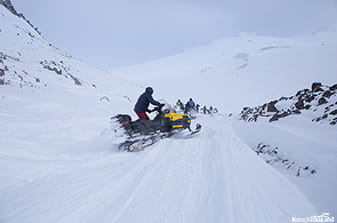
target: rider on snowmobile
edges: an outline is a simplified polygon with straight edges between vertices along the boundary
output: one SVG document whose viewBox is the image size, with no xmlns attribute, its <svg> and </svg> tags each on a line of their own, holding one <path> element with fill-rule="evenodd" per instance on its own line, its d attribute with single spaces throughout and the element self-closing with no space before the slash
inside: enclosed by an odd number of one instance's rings
<svg viewBox="0 0 337 223">
<path fill-rule="evenodd" d="M 189 115 L 178 113 L 166 102 L 160 103 L 152 98 L 153 88 L 147 87 L 145 92 L 139 97 L 134 109 L 139 118 L 138 120 L 133 121 L 130 115 L 124 114 L 119 114 L 111 118 L 114 124 L 114 131 L 117 134 L 122 137 L 127 137 L 126 141 L 119 144 L 119 149 L 130 151 L 139 151 L 148 146 L 152 145 L 161 139 L 170 137 L 170 136 L 186 129 L 190 130 L 189 136 L 193 135 L 199 132 L 201 128 L 201 125 L 197 123 L 194 130 L 191 129 L 191 119 Z M 153 120 L 149 120 L 149 118 L 145 112 L 153 112 L 154 110 L 158 113 Z M 151 110 L 147 110 L 150 103 L 158 106 Z M 116 122 L 118 126 L 115 126 Z"/>
<path fill-rule="evenodd" d="M 189 114 L 187 113 L 191 110 L 195 110 L 195 103 L 192 99 L 191 97 L 188 102 L 187 102 L 185 106 L 185 110 L 184 113 L 187 114 Z"/>
<path fill-rule="evenodd" d="M 147 87 L 144 93 L 139 97 L 135 106 L 134 109 L 135 112 L 139 118 L 139 119 L 148 120 L 149 120 L 149 118 L 146 113 L 151 111 L 148 109 L 148 107 L 150 103 L 154 105 L 160 106 L 164 106 L 164 104 L 162 104 L 159 102 L 153 99 L 152 94 L 153 94 L 153 90 L 151 87 Z"/>
<path fill-rule="evenodd" d="M 184 111 L 184 105 L 179 98 L 178 101 L 176 103 L 177 108 L 181 110 L 182 111 Z"/>
</svg>

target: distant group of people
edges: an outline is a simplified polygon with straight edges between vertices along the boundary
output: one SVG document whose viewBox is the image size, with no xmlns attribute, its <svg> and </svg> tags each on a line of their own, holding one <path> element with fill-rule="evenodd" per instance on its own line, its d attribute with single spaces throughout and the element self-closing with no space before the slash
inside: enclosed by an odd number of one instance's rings
<svg viewBox="0 0 337 223">
<path fill-rule="evenodd" d="M 176 104 L 177 107 L 186 114 L 193 112 L 206 114 L 217 113 L 218 111 L 218 109 L 211 106 L 208 109 L 205 104 L 200 110 L 200 105 L 195 103 L 191 97 L 187 102 L 186 104 L 183 104 L 181 100 L 179 98 Z"/>
<path fill-rule="evenodd" d="M 213 106 L 210 106 L 208 110 L 206 106 L 205 105 L 202 109 L 202 113 L 207 114 L 218 113 L 218 109 L 217 108 L 213 108 Z"/>
<path fill-rule="evenodd" d="M 200 105 L 195 103 L 191 97 L 187 102 L 186 104 L 183 104 L 180 99 L 177 101 L 176 106 L 182 111 L 186 114 L 193 110 L 196 111 L 198 111 L 200 107 Z"/>
</svg>

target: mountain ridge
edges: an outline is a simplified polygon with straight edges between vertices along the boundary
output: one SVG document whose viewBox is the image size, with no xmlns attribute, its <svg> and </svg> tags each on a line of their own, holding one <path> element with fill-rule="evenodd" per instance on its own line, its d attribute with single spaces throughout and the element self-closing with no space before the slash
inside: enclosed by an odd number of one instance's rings
<svg viewBox="0 0 337 223">
<path fill-rule="evenodd" d="M 39 31 L 37 27 L 36 27 L 25 17 L 23 13 L 18 13 L 14 6 L 13 5 L 11 1 L 12 0 L 0 0 L 0 4 L 2 5 L 6 8 L 13 14 L 18 17 L 21 18 L 27 22 L 37 33 L 41 35 L 41 32 Z"/>
</svg>

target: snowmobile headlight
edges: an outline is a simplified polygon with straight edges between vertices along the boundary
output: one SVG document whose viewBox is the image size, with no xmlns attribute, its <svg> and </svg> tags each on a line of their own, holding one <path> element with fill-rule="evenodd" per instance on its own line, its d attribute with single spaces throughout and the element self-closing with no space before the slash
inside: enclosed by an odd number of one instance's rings
<svg viewBox="0 0 337 223">
<path fill-rule="evenodd" d="M 132 151 L 136 148 L 132 145 L 130 145 L 128 149 L 130 151 Z"/>
</svg>

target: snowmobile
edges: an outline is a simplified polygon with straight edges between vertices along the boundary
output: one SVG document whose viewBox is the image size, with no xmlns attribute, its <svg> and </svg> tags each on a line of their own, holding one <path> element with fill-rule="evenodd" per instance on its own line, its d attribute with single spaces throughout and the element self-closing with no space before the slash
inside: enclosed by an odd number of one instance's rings
<svg viewBox="0 0 337 223">
<path fill-rule="evenodd" d="M 189 115 L 184 114 L 175 112 L 174 110 L 166 107 L 163 110 L 163 106 L 158 106 L 148 112 L 157 112 L 157 114 L 153 120 L 144 120 L 140 119 L 133 121 L 129 115 L 125 114 L 119 114 L 111 118 L 111 119 L 114 124 L 114 130 L 118 131 L 122 130 L 127 139 L 125 141 L 119 144 L 119 149 L 131 152 L 140 151 L 149 146 L 153 145 L 161 139 L 167 138 L 172 136 L 181 131 L 188 129 L 190 133 L 185 137 L 191 136 L 197 133 L 201 130 L 201 126 L 198 122 L 196 125 L 195 131 L 191 129 L 191 119 Z"/>
</svg>

